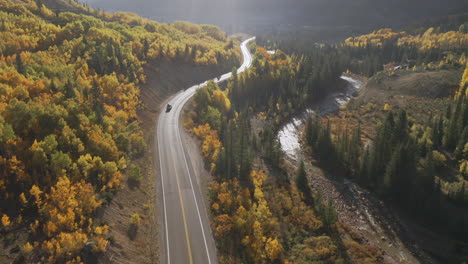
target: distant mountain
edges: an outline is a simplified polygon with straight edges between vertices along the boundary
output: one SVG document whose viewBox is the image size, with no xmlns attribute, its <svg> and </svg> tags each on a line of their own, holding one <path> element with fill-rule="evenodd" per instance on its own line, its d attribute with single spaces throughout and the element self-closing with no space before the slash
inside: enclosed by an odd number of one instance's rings
<svg viewBox="0 0 468 264">
<path fill-rule="evenodd" d="M 392 26 L 400 26 L 430 17 L 445 15 L 468 11 L 468 1 L 464 0 L 353 0 L 135 0 L 131 1 L 123 0 L 80 0 L 94 7 L 109 11 L 128 11 L 137 13 L 143 16 L 164 22 L 171 22 L 175 20 L 187 20 L 199 23 L 207 23 L 220 25 L 224 29 L 230 31 L 246 31 L 255 32 L 261 30 L 304 27 L 309 28 L 338 27 L 367 28 L 371 29 Z"/>
</svg>

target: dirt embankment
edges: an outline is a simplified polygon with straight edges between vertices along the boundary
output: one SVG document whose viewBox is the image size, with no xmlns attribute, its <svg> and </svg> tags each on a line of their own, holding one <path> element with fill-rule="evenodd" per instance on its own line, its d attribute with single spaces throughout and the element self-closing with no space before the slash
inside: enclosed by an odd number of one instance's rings
<svg viewBox="0 0 468 264">
<path fill-rule="evenodd" d="M 382 72 L 371 78 L 360 92 L 358 97 L 350 101 L 345 110 L 337 114 L 342 116 L 345 115 L 349 118 L 359 119 L 365 133 L 372 135 L 372 131 L 379 120 L 384 120 L 386 113 L 383 109 L 387 103 L 393 110 L 404 109 L 410 114 L 411 118 L 420 122 L 426 122 L 432 117 L 443 113 L 446 108 L 448 99 L 458 88 L 462 71 L 453 69 L 451 70 L 445 70 L 422 72 L 415 72 L 404 70 L 398 70 L 390 74 L 387 72 Z"/>
<path fill-rule="evenodd" d="M 137 111 L 148 147 L 144 156 L 135 161 L 142 168 L 143 178 L 140 184 L 132 184 L 124 179 L 123 189 L 119 191 L 109 205 L 105 206 L 98 212 L 99 216 L 97 221 L 109 224 L 111 228 L 110 234 L 111 242 L 106 253 L 99 259 L 99 263 L 137 263 L 141 264 L 152 263 L 159 263 L 160 247 L 160 241 L 158 219 L 160 205 L 158 204 L 157 195 L 159 188 L 159 164 L 154 159 L 154 152 L 156 148 L 156 143 L 154 139 L 156 122 L 160 110 L 171 95 L 182 89 L 218 76 L 230 70 L 230 66 L 203 67 L 168 62 L 152 63 L 145 66 L 147 81 L 141 88 L 142 107 Z M 130 232 L 130 216 L 136 213 L 141 216 L 141 222 L 135 235 L 133 237 Z"/>
<path fill-rule="evenodd" d="M 364 88 L 360 97 L 364 98 L 377 97 L 380 99 L 388 99 L 397 96 L 413 96 L 423 98 L 429 98 L 431 99 L 449 97 L 453 91 L 457 89 L 462 74 L 461 70 L 442 70 L 422 72 L 415 72 L 404 70 L 398 70 L 393 72 L 380 72 L 374 77 L 370 79 L 366 87 Z"/>
</svg>

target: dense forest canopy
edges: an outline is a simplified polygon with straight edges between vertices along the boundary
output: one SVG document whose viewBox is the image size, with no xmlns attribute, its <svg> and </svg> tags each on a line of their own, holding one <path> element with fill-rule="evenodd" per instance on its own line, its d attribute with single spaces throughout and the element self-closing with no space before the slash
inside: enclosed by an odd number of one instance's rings
<svg viewBox="0 0 468 264">
<path fill-rule="evenodd" d="M 393 30 L 388 28 L 376 30 L 368 34 L 348 38 L 338 44 L 317 44 L 312 45 L 304 38 L 294 39 L 288 34 L 281 35 L 269 34 L 258 37 L 258 43 L 270 49 L 279 49 L 291 54 L 302 54 L 310 56 L 328 50 L 328 54 L 336 53 L 336 62 L 354 73 L 369 77 L 384 69 L 384 65 L 402 66 L 405 68 L 412 67 L 424 69 L 432 69 L 448 67 L 460 68 L 465 65 L 468 52 L 468 25 L 465 21 L 455 26 L 446 26 L 450 29 L 445 31 L 439 27 L 426 27 L 414 29 L 410 32 Z"/>
<path fill-rule="evenodd" d="M 350 178 L 372 191 L 385 201 L 408 213 L 434 230 L 455 239 L 466 241 L 467 219 L 466 209 L 468 198 L 467 192 L 466 155 L 468 137 L 467 130 L 467 88 L 466 84 L 468 35 L 466 21 L 457 25 L 449 24 L 419 28 L 411 28 L 408 32 L 389 29 L 380 29 L 365 35 L 349 38 L 339 45 L 331 45 L 330 50 L 339 53 L 343 64 L 351 72 L 370 77 L 368 86 L 381 85 L 392 97 L 399 94 L 392 91 L 393 87 L 385 86 L 385 81 L 413 74 L 453 71 L 463 76 L 458 89 L 447 87 L 445 93 L 450 96 L 442 99 L 446 109 L 429 108 L 425 116 L 420 114 L 423 105 L 413 105 L 407 110 L 398 105 L 385 105 L 369 110 L 372 101 L 353 101 L 328 121 L 317 117 L 308 119 L 304 131 L 304 146 L 312 151 L 312 156 L 319 160 L 319 165 L 334 175 Z M 286 37 L 265 36 L 258 41 L 270 48 L 279 48 L 297 54 L 313 54 L 317 49 L 317 45 L 311 46 L 305 41 L 290 40 Z M 298 98 L 293 96 L 285 100 L 292 102 Z M 370 116 L 372 122 L 365 121 Z M 369 135 L 370 129 L 376 132 Z"/>
<path fill-rule="evenodd" d="M 343 87 L 342 74 L 368 79 L 370 84 L 377 84 L 406 75 L 447 71 L 462 75 L 456 89 L 447 90 L 437 103 L 443 107 L 417 117 L 416 106 L 404 107 L 387 103 L 377 106 L 353 100 L 336 115 L 326 119 L 313 115 L 307 119 L 301 141 L 307 156 L 333 177 L 352 180 L 382 200 L 452 239 L 466 243 L 468 235 L 468 51 L 468 25 L 462 16 L 452 16 L 441 22 L 430 21 L 401 30 L 382 28 L 361 36 L 352 36 L 337 44 L 320 44 L 288 34 L 262 34 L 250 48 L 255 53 L 251 68 L 240 74 L 233 68 L 231 80 L 223 88 L 212 82 L 197 90 L 184 118 L 184 126 L 199 139 L 206 167 L 214 177 L 208 191 L 213 230 L 221 261 L 228 263 L 384 263 L 384 253 L 376 246 L 366 244 L 363 238 L 338 220 L 333 202 L 311 189 L 305 163 L 299 160 L 296 172 L 288 171 L 276 134 L 279 128 L 292 117 Z M 239 65 L 240 53 L 236 42 L 217 26 L 205 24 L 197 25 L 177 19 L 181 17 L 201 22 L 218 23 L 230 31 L 254 26 L 253 30 L 290 23 L 294 27 L 352 27 L 371 28 L 378 25 L 402 25 L 407 21 L 431 15 L 465 11 L 468 7 L 464 0 L 398 1 L 295 0 L 293 5 L 287 1 L 160 1 L 157 12 L 150 8 L 138 11 L 147 16 L 171 20 L 170 24 L 159 23 L 128 12 L 106 13 L 69 0 L 0 0 L 0 235 L 27 230 L 26 242 L 17 246 L 15 263 L 83 263 L 107 250 L 111 226 L 95 218 L 97 209 L 110 202 L 127 178 L 141 179 L 141 169 L 134 161 L 148 151 L 138 113 L 145 107 L 140 100 L 140 87 L 148 81 L 145 69 L 163 64 L 226 67 Z M 128 10 L 133 7 L 146 8 L 138 2 L 114 1 L 112 8 Z M 137 213 L 128 219 L 136 226 L 141 220 Z M 109 4 L 95 0 L 90 5 Z M 215 14 L 206 17 L 207 9 Z"/>
<path fill-rule="evenodd" d="M 50 9 L 39 1 L 20 1 L 0 0 L 0 213 L 2 221 L 2 233 L 26 227 L 31 231 L 26 244 L 20 246 L 23 253 L 18 261 L 40 261 L 44 263 L 79 263 L 89 256 L 106 250 L 109 226 L 93 222 L 95 209 L 111 200 L 114 193 L 121 188 L 127 173 L 140 172 L 131 161 L 147 150 L 136 111 L 142 108 L 139 96 L 139 86 L 147 80 L 143 65 L 158 63 L 183 63 L 191 65 L 236 65 L 239 61 L 239 51 L 218 27 L 207 25 L 195 25 L 185 22 L 177 22 L 171 25 L 162 24 L 128 13 L 109 14 L 90 9 L 75 3 L 76 7 L 82 14 Z M 86 243 L 89 247 L 83 252 Z"/>
<path fill-rule="evenodd" d="M 201 142 L 201 152 L 206 162 L 207 167 L 213 174 L 215 179 L 210 185 L 209 190 L 210 204 L 209 209 L 213 215 L 212 226 L 218 249 L 220 262 L 226 263 L 380 263 L 383 259 L 382 253 L 375 247 L 362 244 L 359 240 L 346 237 L 343 227 L 338 223 L 333 203 L 324 199 L 319 192 L 312 194 L 308 185 L 303 185 L 305 174 L 304 168 L 297 170 L 297 185 L 290 183 L 283 169 L 282 154 L 272 130 L 273 126 L 264 127 L 260 133 L 254 133 L 249 119 L 256 114 L 263 120 L 278 116 L 255 110 L 235 99 L 235 89 L 253 89 L 243 83 L 249 80 L 268 78 L 271 86 L 277 89 L 286 77 L 282 77 L 260 72 L 260 65 L 270 64 L 273 73 L 277 67 L 281 68 L 296 67 L 291 58 L 284 54 L 278 54 L 278 57 L 264 57 L 264 50 L 260 47 L 257 51 L 257 66 L 239 76 L 235 75 L 226 90 L 221 90 L 219 86 L 213 82 L 197 90 L 190 111 L 187 115 L 185 125 Z M 260 104 L 259 109 L 268 109 L 268 104 L 264 105 Z"/>
<path fill-rule="evenodd" d="M 407 212 L 427 226 L 459 240 L 466 241 L 468 227 L 466 209 L 468 198 L 466 187 L 468 176 L 467 172 L 468 144 L 468 111 L 466 78 L 468 71 L 466 67 L 459 87 L 453 99 L 447 101 L 447 109 L 440 115 L 434 116 L 428 121 L 413 118 L 412 112 L 408 113 L 404 109 L 392 110 L 390 105 L 385 105 L 382 110 L 385 114 L 384 120 L 376 127 L 376 134 L 366 147 L 361 140 L 361 125 L 357 126 L 350 132 L 353 123 L 360 122 L 359 111 L 355 104 L 342 111 L 343 115 L 349 116 L 347 125 L 341 119 L 326 122 L 312 117 L 307 121 L 304 131 L 304 142 L 320 160 L 321 166 L 336 173 L 350 178 L 374 192 L 384 200 Z M 332 132 L 330 128 L 332 124 L 336 127 Z"/>
<path fill-rule="evenodd" d="M 440 28 L 428 27 L 408 32 L 381 29 L 362 36 L 352 37 L 337 45 L 320 45 L 279 36 L 259 36 L 252 68 L 238 76 L 233 70 L 233 77 L 224 91 L 213 83 L 197 91 L 185 124 L 201 141 L 202 153 L 210 170 L 216 177 L 210 189 L 211 211 L 213 215 L 214 233 L 222 259 L 225 263 L 251 263 L 268 262 L 291 263 L 325 262 L 342 263 L 384 263 L 378 248 L 361 245 L 349 238 L 342 224 L 338 220 L 332 203 L 324 200 L 319 192 L 312 192 L 303 162 L 299 163 L 296 175 L 286 174 L 285 160 L 275 133 L 286 120 L 338 89 L 341 74 L 358 74 L 370 78 L 369 82 L 380 83 L 386 78 L 396 78 L 400 75 L 444 71 L 452 71 L 462 75 L 460 85 L 442 100 L 447 109 L 432 109 L 437 115 L 416 119 L 413 109 L 408 111 L 398 106 L 386 104 L 371 112 L 373 123 L 361 125 L 360 114 L 370 112 L 366 106 L 355 103 L 341 110 L 338 117 L 327 120 L 316 116 L 308 119 L 304 129 L 302 142 L 306 154 L 310 156 L 335 179 L 350 179 L 371 191 L 384 202 L 397 208 L 433 230 L 458 241 L 466 241 L 468 227 L 467 202 L 467 100 L 467 33 L 463 22 L 455 27 Z M 307 217 L 296 215 L 298 207 Z M 269 53 L 262 45 L 275 51 Z"/>
</svg>

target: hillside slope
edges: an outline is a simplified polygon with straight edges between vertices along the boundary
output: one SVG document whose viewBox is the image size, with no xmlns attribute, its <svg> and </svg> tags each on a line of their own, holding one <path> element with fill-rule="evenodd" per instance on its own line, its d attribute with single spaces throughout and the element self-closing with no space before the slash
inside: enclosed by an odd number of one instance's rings
<svg viewBox="0 0 468 264">
<path fill-rule="evenodd" d="M 232 68 L 238 62 L 240 54 L 233 40 L 227 39 L 225 33 L 210 25 L 197 26 L 183 21 L 170 25 L 162 24 L 127 13 L 110 14 L 86 8 L 74 2 L 59 1 L 0 0 L 0 206 L 2 251 L 0 263 L 27 263 L 31 262 L 56 263 L 94 263 L 99 257 L 104 262 L 117 259 L 123 262 L 153 263 L 157 254 L 157 233 L 154 185 L 139 184 L 144 180 L 152 180 L 154 176 L 146 160 L 148 144 L 145 133 L 153 120 L 145 118 L 145 108 L 154 111 L 156 105 L 145 105 L 147 90 L 162 98 L 182 87 L 177 86 Z M 171 74 L 178 69 L 182 77 Z"/>
</svg>

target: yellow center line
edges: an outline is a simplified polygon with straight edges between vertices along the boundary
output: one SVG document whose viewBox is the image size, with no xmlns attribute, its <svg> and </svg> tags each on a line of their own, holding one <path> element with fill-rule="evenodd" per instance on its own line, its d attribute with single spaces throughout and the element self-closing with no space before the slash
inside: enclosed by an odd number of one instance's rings
<svg viewBox="0 0 468 264">
<path fill-rule="evenodd" d="M 182 213 L 184 225 L 185 233 L 187 244 L 189 259 L 189 263 L 192 264 L 193 264 L 192 254 L 191 249 L 189 236 L 187 224 L 186 220 L 185 209 L 183 201 L 182 196 L 180 185 L 179 177 L 177 171 L 176 162 L 175 164 L 175 159 L 171 159 L 173 160 L 174 170 L 176 175 L 176 179 L 178 191 Z M 174 154 L 172 147 L 171 149 L 171 153 Z M 175 156 L 173 155 L 172 155 L 173 157 Z"/>
</svg>

